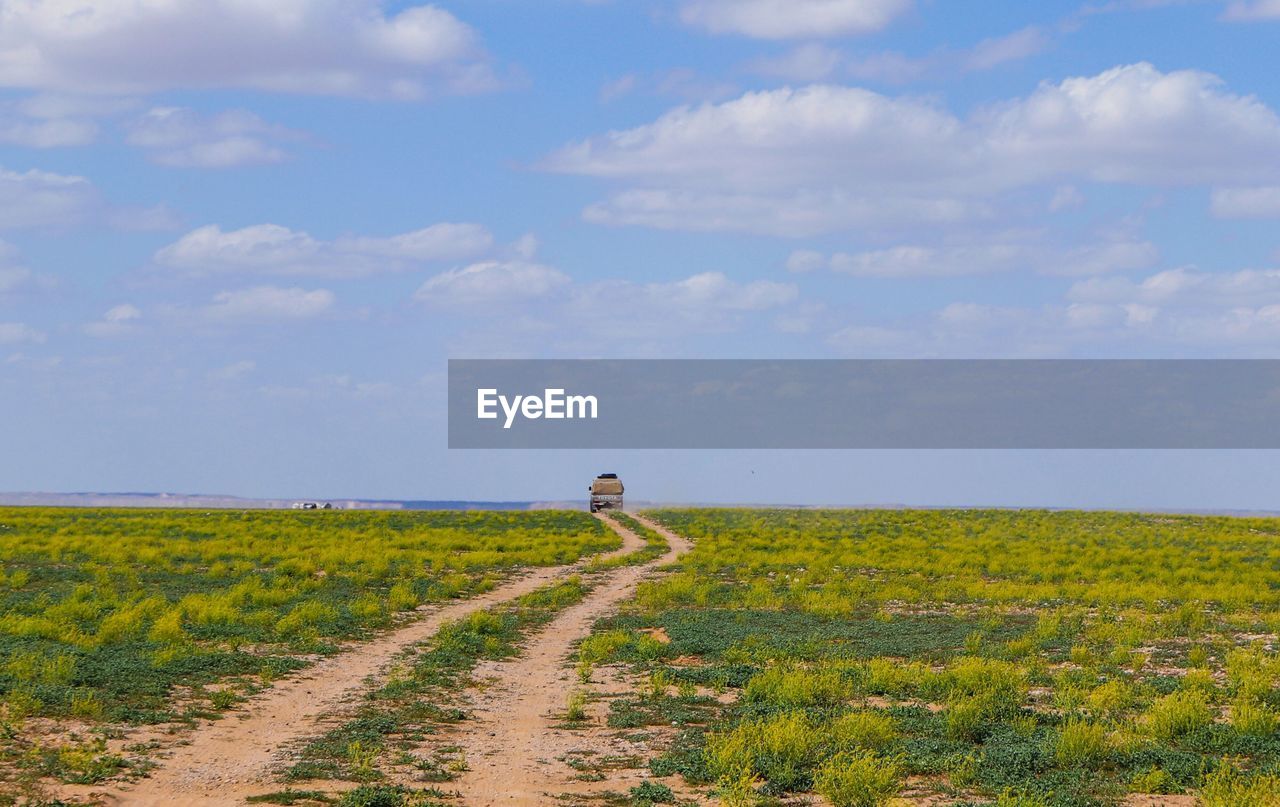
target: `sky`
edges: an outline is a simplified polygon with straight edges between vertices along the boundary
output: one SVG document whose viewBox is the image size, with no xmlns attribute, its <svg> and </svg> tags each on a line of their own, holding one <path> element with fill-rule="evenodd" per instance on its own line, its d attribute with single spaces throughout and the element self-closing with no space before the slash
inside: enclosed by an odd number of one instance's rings
<svg viewBox="0 0 1280 807">
<path fill-rule="evenodd" d="M 1273 55 L 1280 32 L 1280 0 L 982 1 L 882 0 L 448 0 L 432 4 L 347 0 L 0 0 L 0 491 L 160 491 L 287 497 L 513 500 L 580 498 L 596 472 L 618 471 L 636 498 L 670 501 L 957 504 L 1280 509 L 1275 452 L 546 452 L 448 451 L 444 381 L 448 358 L 1280 358 L 1280 84 Z"/>
</svg>

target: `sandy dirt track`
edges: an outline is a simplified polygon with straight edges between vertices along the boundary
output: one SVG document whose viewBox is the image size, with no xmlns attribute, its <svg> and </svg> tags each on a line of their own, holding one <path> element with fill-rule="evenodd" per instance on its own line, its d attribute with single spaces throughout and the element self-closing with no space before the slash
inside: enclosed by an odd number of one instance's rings
<svg viewBox="0 0 1280 807">
<path fill-rule="evenodd" d="M 358 643 L 280 683 L 250 701 L 244 709 L 198 727 L 143 781 L 114 788 L 67 788 L 62 795 L 121 805 L 219 805 L 242 804 L 247 796 L 278 789 L 272 777 L 290 745 L 319 732 L 319 718 L 341 710 L 366 688 L 368 679 L 377 679 L 401 650 L 430 638 L 442 625 L 488 607 L 508 601 L 581 570 L 586 561 L 573 565 L 535 570 L 474 598 L 425 610 L 421 618 L 366 643 Z M 623 536 L 623 547 L 602 557 L 629 554 L 645 547 L 641 538 L 617 528 Z"/>
<path fill-rule="evenodd" d="M 470 770 L 449 786 L 462 794 L 461 803 L 469 807 L 555 804 L 558 793 L 578 789 L 572 778 L 575 772 L 560 760 L 583 745 L 582 733 L 556 727 L 569 694 L 577 685 L 573 669 L 567 663 L 574 643 L 587 636 L 596 620 L 610 613 L 618 604 L 632 596 L 641 581 L 691 548 L 689 542 L 648 519 L 632 516 L 665 537 L 670 548 L 662 558 L 643 566 L 621 568 L 592 590 L 583 601 L 565 610 L 527 643 L 518 658 L 486 665 L 476 673 L 492 681 L 473 701 L 473 718 L 448 735 L 448 742 L 464 747 Z M 614 526 L 631 541 L 639 539 L 620 525 Z"/>
</svg>

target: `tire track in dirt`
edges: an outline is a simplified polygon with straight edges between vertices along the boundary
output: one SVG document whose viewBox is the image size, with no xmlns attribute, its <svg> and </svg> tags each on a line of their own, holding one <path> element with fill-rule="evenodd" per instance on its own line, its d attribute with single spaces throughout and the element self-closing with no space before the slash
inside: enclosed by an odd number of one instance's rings
<svg viewBox="0 0 1280 807">
<path fill-rule="evenodd" d="M 574 771 L 559 760 L 580 747 L 582 735 L 555 727 L 556 714 L 564 709 L 566 696 L 575 685 L 573 671 L 566 663 L 574 643 L 588 635 L 593 624 L 635 593 L 640 582 L 690 549 L 692 544 L 652 521 L 632 514 L 640 522 L 664 536 L 670 548 L 663 557 L 644 565 L 619 569 L 591 590 L 583 601 L 566 609 L 522 647 L 520 656 L 476 671 L 480 676 L 487 675 L 493 683 L 473 698 L 472 718 L 447 735 L 450 744 L 463 746 L 470 769 L 449 785 L 460 792 L 465 807 L 555 804 L 555 795 L 571 787 Z M 620 523 L 611 525 L 629 540 L 640 540 Z"/>
<path fill-rule="evenodd" d="M 341 711 L 366 688 L 369 679 L 378 679 L 401 650 L 430 638 L 446 623 L 514 599 L 583 569 L 594 557 L 609 558 L 640 551 L 646 545 L 641 538 L 610 523 L 623 538 L 623 547 L 603 555 L 587 558 L 572 565 L 534 570 L 483 594 L 456 603 L 425 610 L 421 618 L 370 641 L 350 644 L 343 652 L 327 658 L 276 685 L 248 703 L 247 707 L 201 726 L 186 736 L 145 780 L 111 789 L 100 787 L 62 788 L 60 795 L 110 804 L 150 805 L 242 805 L 247 797 L 276 787 L 272 777 L 291 744 L 317 733 L 320 718 Z"/>
</svg>

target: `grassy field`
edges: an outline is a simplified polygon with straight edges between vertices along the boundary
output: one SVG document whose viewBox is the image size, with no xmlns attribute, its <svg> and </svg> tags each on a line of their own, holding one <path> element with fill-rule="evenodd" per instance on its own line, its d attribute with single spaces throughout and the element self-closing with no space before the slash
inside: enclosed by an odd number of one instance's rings
<svg viewBox="0 0 1280 807">
<path fill-rule="evenodd" d="M 364 638 L 397 622 L 397 614 L 434 601 L 463 597 L 488 589 L 504 575 L 520 567 L 561 565 L 619 545 L 619 538 L 588 514 L 567 512 L 217 512 L 0 508 L 0 767 L 11 790 L 30 777 L 51 777 L 69 782 L 99 782 L 133 763 L 127 756 L 104 752 L 113 726 L 188 721 L 228 709 L 250 693 L 319 656 L 337 651 L 340 641 Z"/>
<path fill-rule="evenodd" d="M 1280 804 L 1280 659 L 1274 646 L 1280 625 L 1280 520 L 1068 512 L 671 510 L 650 514 L 696 543 L 675 574 L 643 586 L 623 614 L 601 621 L 579 650 L 579 665 L 627 664 L 637 682 L 631 695 L 613 699 L 608 722 L 619 731 L 669 733 L 668 752 L 648 762 L 653 774 L 712 789 L 728 805 L 785 803 L 801 794 L 818 793 L 837 807 L 867 807 L 889 803 L 1043 805 L 1159 804 L 1133 794 L 1185 794 L 1210 807 Z"/>
</svg>

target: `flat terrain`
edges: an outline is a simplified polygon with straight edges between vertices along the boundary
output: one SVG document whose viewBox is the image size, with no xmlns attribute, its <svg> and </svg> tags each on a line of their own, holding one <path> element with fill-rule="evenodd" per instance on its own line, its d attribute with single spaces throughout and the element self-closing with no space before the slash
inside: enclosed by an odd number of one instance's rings
<svg viewBox="0 0 1280 807">
<path fill-rule="evenodd" d="M 1188 807 L 1280 804 L 1280 519 L 1031 511 L 671 510 L 593 518 L 583 513 L 148 513 L 0 509 L 6 604 L 1 616 L 4 786 L 7 803 L 453 805 L 820 804 Z"/>
<path fill-rule="evenodd" d="M 599 666 L 621 666 L 633 684 L 626 693 L 610 693 L 606 721 L 620 731 L 666 735 L 665 751 L 623 764 L 646 770 L 672 789 L 711 788 L 726 804 L 787 803 L 973 805 L 1280 805 L 1280 656 L 1275 652 L 1280 618 L 1280 520 L 1155 515 L 1020 511 L 803 511 L 702 509 L 658 511 L 652 517 L 694 543 L 675 574 L 642 587 L 619 616 L 601 621 L 581 652 Z M 603 776 L 619 762 L 598 759 L 583 768 Z"/>
</svg>

